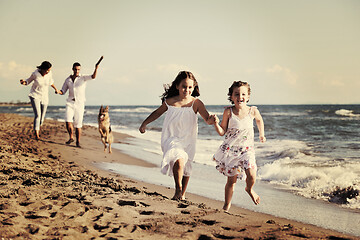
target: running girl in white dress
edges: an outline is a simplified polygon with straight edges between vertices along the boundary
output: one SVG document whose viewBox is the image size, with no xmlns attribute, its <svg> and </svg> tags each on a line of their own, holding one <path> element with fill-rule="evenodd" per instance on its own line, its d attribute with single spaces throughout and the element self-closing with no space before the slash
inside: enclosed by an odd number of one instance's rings
<svg viewBox="0 0 360 240">
<path fill-rule="evenodd" d="M 150 123 L 157 119 L 164 113 L 166 113 L 162 129 L 161 146 L 163 153 L 163 159 L 161 165 L 161 172 L 174 177 L 175 185 L 175 193 L 172 199 L 177 200 L 181 200 L 185 199 L 185 193 L 192 170 L 192 162 L 194 158 L 196 141 L 198 130 L 198 119 L 197 112 L 201 115 L 207 124 L 213 124 L 216 118 L 210 116 L 201 100 L 195 98 L 200 95 L 198 84 L 193 74 L 187 71 L 181 71 L 172 83 L 170 87 L 166 87 L 162 99 L 162 105 L 153 112 L 144 120 L 139 129 L 140 133 L 145 133 L 146 126 Z"/>
<path fill-rule="evenodd" d="M 249 83 L 239 81 L 235 81 L 229 89 L 228 96 L 230 101 L 234 106 L 224 109 L 223 117 L 220 126 L 218 117 L 215 115 L 215 128 L 219 135 L 221 136 L 225 135 L 225 140 L 214 155 L 212 160 L 216 161 L 216 166 L 217 170 L 228 177 L 225 187 L 225 202 L 223 208 L 227 212 L 231 205 L 232 196 L 234 191 L 235 184 L 238 178 L 242 179 L 246 178 L 246 191 L 250 196 L 256 205 L 260 203 L 260 198 L 253 189 L 256 179 L 256 174 L 257 168 L 255 159 L 253 119 L 255 118 L 259 132 L 259 136 L 261 143 L 266 141 L 264 134 L 264 125 L 262 117 L 257 108 L 253 106 L 251 107 L 247 106 L 251 92 Z"/>
</svg>

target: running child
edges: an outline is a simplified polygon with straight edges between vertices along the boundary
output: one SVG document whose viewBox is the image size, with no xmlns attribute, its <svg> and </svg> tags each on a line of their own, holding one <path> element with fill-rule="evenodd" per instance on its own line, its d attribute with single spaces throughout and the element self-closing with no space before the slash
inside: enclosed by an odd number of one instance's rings
<svg viewBox="0 0 360 240">
<path fill-rule="evenodd" d="M 209 125 L 214 123 L 215 117 L 211 118 L 202 101 L 195 97 L 200 96 L 199 87 L 197 81 L 192 73 L 187 71 L 181 71 L 172 83 L 170 87 L 166 87 L 162 97 L 162 105 L 153 112 L 144 120 L 139 129 L 140 133 L 144 133 L 148 124 L 159 118 L 166 111 L 166 115 L 163 123 L 161 141 L 161 146 L 163 153 L 163 159 L 161 165 L 161 172 L 166 175 L 173 176 L 175 184 L 175 193 L 172 199 L 177 200 L 184 200 L 186 190 L 192 170 L 192 162 L 194 158 L 196 141 L 198 130 L 198 118 L 197 113 L 199 113 L 205 121 Z"/>
<path fill-rule="evenodd" d="M 255 158 L 254 143 L 254 136 L 253 121 L 255 118 L 259 133 L 260 142 L 265 142 L 264 129 L 264 123 L 259 111 L 255 106 L 247 106 L 251 92 L 250 85 L 246 82 L 238 81 L 234 81 L 229 90 L 228 95 L 228 99 L 234 106 L 225 109 L 220 126 L 218 117 L 215 115 L 215 128 L 220 136 L 225 135 L 225 139 L 213 157 L 213 160 L 216 161 L 216 169 L 227 177 L 227 182 L 225 186 L 225 202 L 223 208 L 227 212 L 230 208 L 234 189 L 237 179 L 246 179 L 246 186 L 245 190 L 250 196 L 253 201 L 256 205 L 260 203 L 260 198 L 253 189 L 256 179 L 256 175 L 257 167 Z"/>
</svg>

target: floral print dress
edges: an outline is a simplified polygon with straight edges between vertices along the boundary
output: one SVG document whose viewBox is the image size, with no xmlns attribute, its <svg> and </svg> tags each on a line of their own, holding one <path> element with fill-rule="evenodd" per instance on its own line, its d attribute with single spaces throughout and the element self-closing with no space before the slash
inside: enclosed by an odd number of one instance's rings
<svg viewBox="0 0 360 240">
<path fill-rule="evenodd" d="M 220 146 L 216 153 L 213 155 L 213 159 L 216 163 L 216 169 L 221 173 L 227 176 L 233 176 L 238 175 L 238 179 L 246 179 L 245 169 L 257 169 L 255 157 L 254 144 L 254 131 L 253 122 L 254 118 L 252 113 L 257 108 L 253 106 L 254 107 L 250 107 L 249 114 L 242 118 L 241 119 L 234 115 L 231 108 L 231 115 L 229 119 L 228 128 L 226 133 L 224 142 Z"/>
</svg>

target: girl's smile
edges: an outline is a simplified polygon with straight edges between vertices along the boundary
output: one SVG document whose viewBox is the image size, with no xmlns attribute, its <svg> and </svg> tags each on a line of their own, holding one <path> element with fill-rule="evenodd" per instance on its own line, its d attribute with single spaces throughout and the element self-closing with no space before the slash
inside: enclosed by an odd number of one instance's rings
<svg viewBox="0 0 360 240">
<path fill-rule="evenodd" d="M 232 101 L 236 104 L 240 105 L 241 104 L 246 104 L 248 102 L 249 98 L 248 90 L 247 86 L 242 86 L 234 89 L 231 98 L 232 96 Z"/>
<path fill-rule="evenodd" d="M 194 89 L 194 81 L 191 79 L 187 78 L 183 80 L 182 80 L 178 86 L 177 87 L 178 91 L 179 89 L 179 95 L 181 98 L 185 98 L 191 95 Z"/>
</svg>

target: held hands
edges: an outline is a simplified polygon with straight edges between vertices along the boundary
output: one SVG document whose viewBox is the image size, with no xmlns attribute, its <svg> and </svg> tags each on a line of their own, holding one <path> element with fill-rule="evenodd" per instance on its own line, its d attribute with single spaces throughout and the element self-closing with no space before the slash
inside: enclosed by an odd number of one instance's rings
<svg viewBox="0 0 360 240">
<path fill-rule="evenodd" d="M 220 122 L 218 117 L 216 116 L 218 115 L 213 114 L 211 115 L 210 116 L 207 123 L 210 125 L 218 124 Z"/>
<path fill-rule="evenodd" d="M 64 93 L 63 94 L 62 90 L 55 90 L 55 94 L 63 95 Z"/>
</svg>

